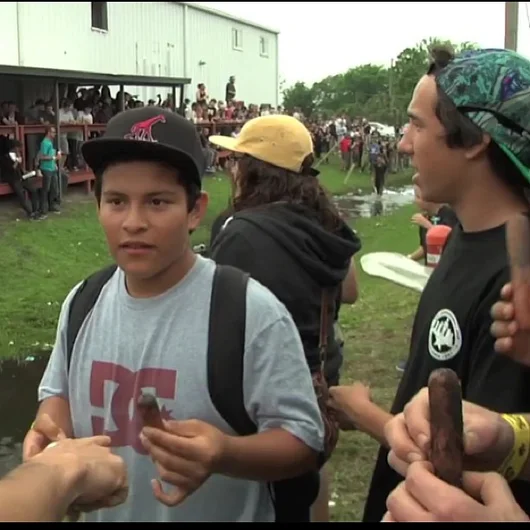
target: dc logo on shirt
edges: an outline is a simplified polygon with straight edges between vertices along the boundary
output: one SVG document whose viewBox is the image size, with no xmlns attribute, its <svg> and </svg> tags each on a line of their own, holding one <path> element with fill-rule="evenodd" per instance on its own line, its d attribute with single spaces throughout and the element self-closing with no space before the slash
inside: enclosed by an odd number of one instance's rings
<svg viewBox="0 0 530 530">
<path fill-rule="evenodd" d="M 441 309 L 434 317 L 431 323 L 429 331 L 428 346 L 430 356 L 438 361 L 447 361 L 455 357 L 460 351 L 462 344 L 462 334 L 456 317 L 452 311 L 447 309 Z"/>
</svg>

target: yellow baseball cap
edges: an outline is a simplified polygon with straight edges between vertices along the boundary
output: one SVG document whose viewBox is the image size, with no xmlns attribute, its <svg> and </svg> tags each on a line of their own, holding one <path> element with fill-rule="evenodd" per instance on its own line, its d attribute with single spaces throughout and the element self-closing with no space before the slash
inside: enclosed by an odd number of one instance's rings
<svg viewBox="0 0 530 530">
<path fill-rule="evenodd" d="M 312 139 L 308 130 L 300 121 L 293 117 L 284 115 L 271 115 L 252 119 L 243 126 L 237 138 L 217 135 L 209 137 L 209 142 L 222 148 L 234 152 L 248 155 L 277 167 L 292 171 L 296 173 L 301 173 L 304 160 L 314 152 Z M 314 176 L 319 174 L 318 170 L 311 168 L 310 174 Z"/>
</svg>

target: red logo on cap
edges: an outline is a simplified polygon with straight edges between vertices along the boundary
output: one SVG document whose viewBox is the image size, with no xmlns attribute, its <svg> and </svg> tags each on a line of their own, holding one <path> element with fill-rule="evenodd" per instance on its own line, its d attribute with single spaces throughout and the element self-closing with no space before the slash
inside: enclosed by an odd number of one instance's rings
<svg viewBox="0 0 530 530">
<path fill-rule="evenodd" d="M 154 126 L 158 123 L 166 123 L 166 119 L 164 115 L 159 115 L 152 118 L 137 123 L 132 126 L 130 132 L 124 136 L 125 139 L 149 142 L 157 142 L 157 140 L 153 137 L 152 130 Z"/>
</svg>

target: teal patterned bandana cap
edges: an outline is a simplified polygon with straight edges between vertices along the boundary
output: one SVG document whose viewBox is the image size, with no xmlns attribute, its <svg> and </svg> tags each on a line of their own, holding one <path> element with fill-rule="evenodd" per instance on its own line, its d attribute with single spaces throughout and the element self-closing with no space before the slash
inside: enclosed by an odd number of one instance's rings
<svg viewBox="0 0 530 530">
<path fill-rule="evenodd" d="M 440 88 L 453 102 L 455 106 L 496 142 L 519 169 L 526 179 L 530 181 L 530 61 L 513 51 L 501 49 L 484 49 L 464 52 L 456 57 L 437 76 L 437 83 Z"/>
</svg>

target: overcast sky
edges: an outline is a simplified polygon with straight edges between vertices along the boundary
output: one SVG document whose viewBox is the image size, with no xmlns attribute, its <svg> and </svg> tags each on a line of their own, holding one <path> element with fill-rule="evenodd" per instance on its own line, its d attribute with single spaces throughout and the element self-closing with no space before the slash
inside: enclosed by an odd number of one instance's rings
<svg viewBox="0 0 530 530">
<path fill-rule="evenodd" d="M 299 80 L 312 83 L 332 74 L 341 73 L 352 67 L 369 62 L 387 65 L 405 48 L 431 36 L 451 40 L 455 42 L 472 41 L 483 47 L 504 47 L 504 2 L 481 3 L 463 2 L 320 2 L 310 3 L 276 2 L 196 2 L 273 28 L 280 30 L 280 75 L 288 85 Z M 520 3 L 518 52 L 530 57 L 530 28 L 527 3 Z"/>
</svg>

